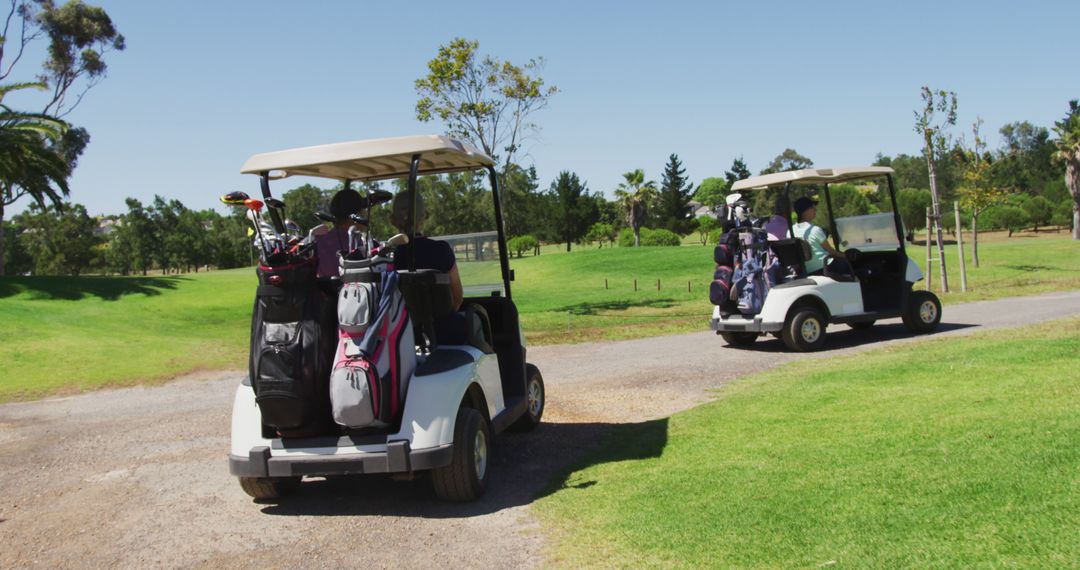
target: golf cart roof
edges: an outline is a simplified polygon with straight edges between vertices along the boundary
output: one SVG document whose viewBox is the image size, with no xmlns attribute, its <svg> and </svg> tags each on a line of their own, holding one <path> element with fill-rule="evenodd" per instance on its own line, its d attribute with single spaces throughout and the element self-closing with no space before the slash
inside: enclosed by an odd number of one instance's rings
<svg viewBox="0 0 1080 570">
<path fill-rule="evenodd" d="M 790 182 L 794 184 L 837 183 L 877 176 L 882 176 L 895 173 L 891 167 L 869 166 L 867 167 L 850 167 L 807 169 L 782 172 L 758 176 L 736 181 L 731 187 L 731 191 L 735 191 L 783 186 Z"/>
<path fill-rule="evenodd" d="M 446 136 L 436 135 L 417 135 L 330 144 L 257 154 L 248 159 L 241 169 L 241 173 L 261 174 L 273 172 L 272 178 L 292 176 L 311 176 L 341 180 L 368 181 L 403 177 L 409 174 L 412 155 L 420 154 L 419 175 L 426 175 L 470 170 L 495 165 L 491 158 L 470 144 Z"/>
</svg>

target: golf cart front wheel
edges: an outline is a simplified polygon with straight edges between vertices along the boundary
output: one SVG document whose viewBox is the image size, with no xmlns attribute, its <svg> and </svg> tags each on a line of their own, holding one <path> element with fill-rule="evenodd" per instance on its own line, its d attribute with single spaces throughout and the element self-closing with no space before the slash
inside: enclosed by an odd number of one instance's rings
<svg viewBox="0 0 1080 570">
<path fill-rule="evenodd" d="M 758 334 L 753 332 L 724 332 L 720 335 L 729 346 L 748 346 L 753 344 L 757 340 Z"/>
<path fill-rule="evenodd" d="M 798 310 L 786 323 L 782 333 L 783 341 L 790 350 L 801 352 L 809 352 L 818 350 L 824 346 L 827 321 L 823 313 L 817 309 L 809 307 Z"/>
<path fill-rule="evenodd" d="M 542 376 L 536 365 L 526 364 L 526 412 L 508 428 L 512 432 L 525 432 L 533 430 L 540 424 L 545 407 L 546 399 L 546 392 Z"/>
<path fill-rule="evenodd" d="M 473 408 L 461 407 L 458 412 L 455 423 L 452 461 L 449 465 L 432 470 L 432 483 L 438 497 L 444 500 L 459 502 L 471 501 L 480 497 L 486 489 L 488 477 L 491 440 L 490 431 L 483 415 Z"/>
<path fill-rule="evenodd" d="M 909 331 L 918 334 L 923 334 L 935 331 L 941 319 L 941 302 L 934 293 L 927 291 L 912 291 L 909 297 L 908 304 L 902 319 Z"/>
<path fill-rule="evenodd" d="M 240 477 L 239 480 L 241 487 L 248 495 L 255 499 L 280 499 L 293 493 L 299 489 L 301 482 L 301 477 Z"/>
</svg>

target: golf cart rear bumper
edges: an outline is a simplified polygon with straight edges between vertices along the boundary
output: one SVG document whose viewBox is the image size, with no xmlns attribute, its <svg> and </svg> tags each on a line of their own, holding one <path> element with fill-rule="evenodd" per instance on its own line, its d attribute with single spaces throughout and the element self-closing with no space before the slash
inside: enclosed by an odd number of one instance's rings
<svg viewBox="0 0 1080 570">
<path fill-rule="evenodd" d="M 291 477 L 300 476 L 387 473 L 399 473 L 426 470 L 448 465 L 452 461 L 453 444 L 418 450 L 410 450 L 407 440 L 387 443 L 385 452 L 340 455 L 326 454 L 295 456 L 272 456 L 270 447 L 260 446 L 252 448 L 247 456 L 229 455 L 229 468 L 232 475 L 240 477 Z"/>
<path fill-rule="evenodd" d="M 711 321 L 711 329 L 718 333 L 733 332 L 776 332 L 783 329 L 783 322 L 763 322 L 760 317 L 755 317 L 751 319 L 739 316 L 731 316 L 726 318 L 713 318 Z"/>
</svg>

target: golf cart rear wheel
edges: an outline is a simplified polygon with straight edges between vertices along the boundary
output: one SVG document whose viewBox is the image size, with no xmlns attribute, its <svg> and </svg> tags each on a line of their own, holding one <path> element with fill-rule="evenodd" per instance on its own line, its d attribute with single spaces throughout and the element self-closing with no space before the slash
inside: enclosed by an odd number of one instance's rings
<svg viewBox="0 0 1080 570">
<path fill-rule="evenodd" d="M 934 293 L 927 291 L 912 291 L 909 297 L 907 307 L 903 315 L 902 320 L 909 331 L 918 334 L 923 334 L 931 332 L 937 328 L 941 318 L 941 302 Z"/>
<path fill-rule="evenodd" d="M 455 423 L 452 461 L 449 465 L 432 470 L 432 481 L 436 494 L 443 500 L 462 502 L 471 501 L 480 497 L 486 489 L 488 477 L 491 439 L 490 431 L 483 415 L 475 409 L 463 407 L 458 412 Z"/>
<path fill-rule="evenodd" d="M 292 494 L 299 489 L 301 482 L 301 477 L 240 477 L 239 480 L 241 487 L 248 495 L 255 499 L 278 499 Z"/>
<path fill-rule="evenodd" d="M 724 340 L 728 345 L 735 346 L 748 346 L 753 344 L 757 340 L 758 334 L 753 332 L 725 332 L 720 334 Z"/>
<path fill-rule="evenodd" d="M 525 432 L 533 430 L 539 425 L 545 408 L 546 398 L 545 388 L 542 376 L 538 368 L 531 364 L 526 364 L 526 411 L 519 419 L 509 426 L 509 431 L 520 432 Z"/>
<path fill-rule="evenodd" d="M 810 307 L 806 307 L 798 310 L 786 324 L 782 332 L 782 337 L 785 344 L 791 350 L 801 352 L 809 352 L 818 350 L 824 346 L 827 322 L 824 315 L 820 310 Z"/>
<path fill-rule="evenodd" d="M 866 330 L 872 328 L 876 321 L 862 321 L 860 322 L 855 322 L 849 323 L 849 327 L 856 330 Z"/>
</svg>

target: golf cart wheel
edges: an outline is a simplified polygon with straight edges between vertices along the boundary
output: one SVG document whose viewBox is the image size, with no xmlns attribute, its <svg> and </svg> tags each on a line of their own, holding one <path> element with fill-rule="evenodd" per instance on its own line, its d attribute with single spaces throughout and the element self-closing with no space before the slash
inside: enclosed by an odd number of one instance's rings
<svg viewBox="0 0 1080 570">
<path fill-rule="evenodd" d="M 867 330 L 873 327 L 876 321 L 863 321 L 859 322 L 855 322 L 849 323 L 849 327 L 855 330 Z"/>
<path fill-rule="evenodd" d="M 748 346 L 753 344 L 757 340 L 758 334 L 753 332 L 725 332 L 720 334 L 726 343 L 731 346 Z"/>
<path fill-rule="evenodd" d="M 819 350 L 825 343 L 827 320 L 820 310 L 811 307 L 807 307 L 798 310 L 785 325 L 782 337 L 785 344 L 791 350 L 801 352 L 809 352 Z"/>
<path fill-rule="evenodd" d="M 941 302 L 934 293 L 927 291 L 912 291 L 909 297 L 907 306 L 902 319 L 905 325 L 911 333 L 922 334 L 931 332 L 937 328 L 941 318 Z"/>
<path fill-rule="evenodd" d="M 546 402 L 546 393 L 542 376 L 538 368 L 531 364 L 526 364 L 526 412 L 517 420 L 509 426 L 509 431 L 520 432 L 525 432 L 533 430 L 540 424 Z"/>
<path fill-rule="evenodd" d="M 238 477 L 242 490 L 254 499 L 278 499 L 292 494 L 299 489 L 301 482 L 301 477 Z"/>
<path fill-rule="evenodd" d="M 432 480 L 435 491 L 439 498 L 450 501 L 463 502 L 475 500 L 484 493 L 487 484 L 491 441 L 490 430 L 482 414 L 473 408 L 461 407 L 458 412 L 455 424 L 452 462 L 449 465 L 432 470 Z"/>
</svg>

